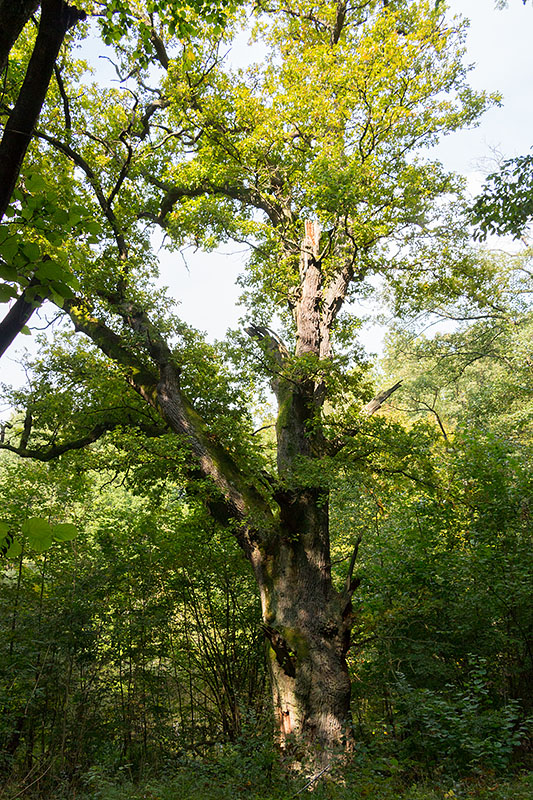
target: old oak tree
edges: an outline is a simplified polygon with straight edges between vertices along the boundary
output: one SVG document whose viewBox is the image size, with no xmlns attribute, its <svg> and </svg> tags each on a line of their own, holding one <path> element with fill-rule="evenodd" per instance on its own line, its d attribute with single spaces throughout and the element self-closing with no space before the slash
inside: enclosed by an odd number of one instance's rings
<svg viewBox="0 0 533 800">
<path fill-rule="evenodd" d="M 489 100 L 468 87 L 462 59 L 462 25 L 447 19 L 441 3 L 358 3 L 261 2 L 255 12 L 255 45 L 265 57 L 242 70 L 225 57 L 245 21 L 241 11 L 222 33 L 216 20 L 195 19 L 190 36 L 157 17 L 152 4 L 135 4 L 136 24 L 117 43 L 115 60 L 119 83 L 112 88 L 81 85 L 82 70 L 71 56 L 64 58 L 62 98 L 69 122 L 49 102 L 41 115 L 9 224 L 24 223 L 25 237 L 76 280 L 58 301 L 82 337 L 67 334 L 64 355 L 40 361 L 41 383 L 18 398 L 27 408 L 20 441 L 8 436 L 2 445 L 24 456 L 47 460 L 90 444 L 112 429 L 127 428 L 175 442 L 188 456 L 179 462 L 179 478 L 190 491 L 202 492 L 211 513 L 233 533 L 252 568 L 261 598 L 264 633 L 268 641 L 275 716 L 281 742 L 321 748 L 343 747 L 350 739 L 350 684 L 346 662 L 352 626 L 358 540 L 352 542 L 343 586 L 332 584 L 329 516 L 336 483 L 354 465 L 379 456 L 381 423 L 373 414 L 396 387 L 388 387 L 372 401 L 356 340 L 357 319 L 350 302 L 385 288 L 403 303 L 420 291 L 439 291 L 472 271 L 472 261 L 449 224 L 445 205 L 460 187 L 427 150 L 441 135 L 475 122 Z M 226 241 L 248 242 L 251 254 L 242 284 L 249 311 L 244 335 L 235 334 L 231 348 L 211 347 L 169 313 L 163 293 L 152 285 L 157 269 L 152 243 L 154 229 L 161 229 L 170 249 L 192 244 L 208 249 Z M 269 383 L 276 399 L 275 425 L 262 437 L 254 432 L 251 392 Z M 34 224 L 37 197 L 52 190 L 59 213 L 53 235 Z M 409 452 L 398 457 L 397 470 L 405 469 Z M 234 360 L 224 367 L 223 353 Z"/>
</svg>

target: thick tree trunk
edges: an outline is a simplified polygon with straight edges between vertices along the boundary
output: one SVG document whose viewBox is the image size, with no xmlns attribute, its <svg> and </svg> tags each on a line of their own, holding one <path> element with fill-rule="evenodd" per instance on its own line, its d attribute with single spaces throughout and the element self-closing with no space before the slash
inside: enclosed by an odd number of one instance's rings
<svg viewBox="0 0 533 800">
<path fill-rule="evenodd" d="M 351 619 L 349 600 L 334 590 L 331 581 L 329 546 L 327 498 L 314 489 L 287 494 L 278 498 L 281 514 L 281 536 L 272 541 L 270 548 L 260 555 L 255 566 L 261 595 L 264 630 L 269 643 L 269 666 L 272 686 L 275 723 L 280 745 L 299 758 L 307 756 L 314 760 L 329 759 L 332 754 L 345 748 L 351 741 L 350 684 L 345 657 L 349 646 Z"/>
<path fill-rule="evenodd" d="M 278 426 L 278 453 L 279 487 L 272 501 L 266 499 L 204 430 L 201 420 L 181 395 L 179 370 L 175 366 L 170 349 L 144 313 L 126 304 L 120 312 L 145 346 L 158 371 L 157 375 L 139 365 L 132 377 L 137 390 L 163 417 L 171 430 L 186 438 L 203 474 L 210 477 L 221 492 L 222 502 L 209 505 L 214 514 L 223 522 L 230 518 L 234 521 L 234 534 L 252 564 L 261 596 L 264 632 L 270 647 L 270 668 L 277 731 L 282 748 L 291 747 L 298 760 L 308 755 L 315 761 L 329 758 L 334 751 L 344 748 L 351 739 L 350 716 L 350 685 L 345 657 L 349 646 L 351 625 L 350 580 L 342 593 L 333 588 L 331 578 L 328 501 L 328 491 L 319 487 L 298 488 L 298 478 L 292 470 L 301 458 L 312 458 L 322 444 L 321 435 L 310 432 L 307 422 L 316 414 L 318 405 L 314 381 L 305 376 L 300 383 L 278 377 L 274 383 L 279 405 Z M 85 332 L 111 357 L 133 366 L 132 354 L 122 347 L 119 336 L 104 325 L 71 307 L 70 312 L 77 328 Z M 288 353 L 280 341 L 266 328 L 252 326 L 248 332 L 262 342 L 281 366 Z"/>
<path fill-rule="evenodd" d="M 315 356 L 317 361 L 330 357 L 330 329 L 348 282 L 344 276 L 333 286 L 325 286 L 319 249 L 320 231 L 317 222 L 306 222 L 300 258 L 300 293 L 293 309 L 296 332 L 294 357 L 306 359 L 312 370 L 298 379 L 284 377 L 284 364 L 291 358 L 283 344 L 267 329 L 254 326 L 247 331 L 261 342 L 277 364 L 272 384 L 278 403 L 278 413 L 276 426 L 278 478 L 282 487 L 275 496 L 279 509 L 279 534 L 264 540 L 268 543 L 253 562 L 261 595 L 264 629 L 269 642 L 270 666 L 276 726 L 281 747 L 293 749 L 297 758 L 307 757 L 320 762 L 329 759 L 333 753 L 348 747 L 351 741 L 350 683 L 346 662 L 352 620 L 350 599 L 353 587 L 350 577 L 342 594 L 334 590 L 331 579 L 328 502 L 328 490 L 319 486 L 298 488 L 301 464 L 323 456 L 325 443 L 320 427 L 320 415 L 326 389 L 308 356 Z"/>
</svg>

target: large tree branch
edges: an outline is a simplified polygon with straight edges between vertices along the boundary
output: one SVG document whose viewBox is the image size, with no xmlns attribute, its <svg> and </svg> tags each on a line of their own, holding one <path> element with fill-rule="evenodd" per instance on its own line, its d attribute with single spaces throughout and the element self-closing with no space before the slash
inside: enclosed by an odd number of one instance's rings
<svg viewBox="0 0 533 800">
<path fill-rule="evenodd" d="M 401 380 L 392 387 L 379 393 L 368 403 L 361 409 L 361 414 L 367 417 L 371 416 L 377 412 L 388 398 L 403 384 Z M 362 428 L 358 427 L 345 430 L 343 435 L 329 442 L 327 447 L 329 455 L 335 455 L 343 449 L 352 437 L 356 436 Z"/>
<path fill-rule="evenodd" d="M 41 17 L 36 41 L 24 80 L 14 107 L 9 116 L 0 145 L 0 219 L 2 218 L 10 202 L 33 131 L 43 105 L 58 53 L 67 31 L 80 20 L 85 18 L 85 13 L 61 0 L 41 0 Z"/>
<path fill-rule="evenodd" d="M 27 290 L 39 285 L 40 281 L 34 277 L 30 282 L 26 288 L 16 300 L 0 323 L 0 358 L 28 322 L 34 312 L 42 303 L 44 299 L 40 296 L 36 296 L 28 300 Z"/>
<path fill-rule="evenodd" d="M 119 364 L 127 368 L 127 375 L 129 383 L 142 395 L 148 400 L 156 390 L 157 384 L 157 373 L 149 368 L 132 350 L 121 336 L 113 331 L 89 312 L 79 300 L 66 300 L 64 306 L 70 317 L 76 330 L 85 334 L 96 344 L 99 349 Z"/>
<path fill-rule="evenodd" d="M 159 98 L 147 106 L 145 111 L 140 120 L 142 127 L 141 132 L 133 135 L 138 137 L 139 139 L 144 140 L 148 135 L 150 131 L 150 121 L 153 115 L 157 112 L 165 109 L 170 105 L 170 101 L 164 98 Z"/>
<path fill-rule="evenodd" d="M 381 392 L 377 395 L 362 409 L 362 413 L 367 416 L 371 416 L 379 410 L 387 399 L 403 384 L 401 380 L 390 388 Z"/>
<path fill-rule="evenodd" d="M 6 67 L 9 54 L 13 46 L 25 25 L 36 10 L 39 4 L 39 0 L 0 0 L 0 19 L 2 24 L 0 26 L 0 73 Z"/>
<path fill-rule="evenodd" d="M 260 344 L 265 354 L 265 359 L 262 363 L 271 376 L 270 383 L 279 405 L 283 393 L 282 384 L 290 382 L 290 378 L 281 375 L 289 354 L 285 345 L 282 341 L 271 329 L 253 323 L 244 330 L 248 335 Z"/>
<path fill-rule="evenodd" d="M 167 52 L 163 41 L 154 28 L 152 28 L 150 34 L 150 41 L 153 46 L 159 62 L 165 71 L 168 71 L 169 64 L 169 60 Z"/>
<path fill-rule="evenodd" d="M 0 448 L 14 453 L 23 458 L 30 458 L 45 462 L 51 461 L 62 455 L 66 452 L 82 448 L 97 441 L 103 434 L 112 429 L 112 427 L 118 427 L 116 422 L 113 426 L 109 426 L 102 423 L 96 426 L 85 435 L 71 441 L 43 448 L 28 448 L 23 440 L 19 446 L 4 442 L 0 444 Z"/>
<path fill-rule="evenodd" d="M 115 303 L 114 309 L 136 335 L 138 343 L 156 367 L 157 373 L 146 367 L 141 360 L 131 352 L 123 338 L 79 307 L 73 302 L 69 303 L 69 312 L 76 328 L 88 335 L 103 352 L 128 368 L 128 381 L 138 392 L 159 414 L 172 431 L 186 439 L 203 476 L 212 480 L 223 496 L 228 517 L 233 517 L 240 525 L 237 537 L 242 547 L 249 553 L 251 543 L 246 532 L 248 528 L 254 526 L 253 514 L 259 513 L 267 527 L 275 524 L 269 505 L 259 490 L 243 477 L 238 466 L 232 457 L 210 433 L 202 419 L 182 393 L 180 385 L 180 370 L 167 343 L 145 312 L 126 301 Z"/>
<path fill-rule="evenodd" d="M 84 172 L 93 190 L 99 205 L 112 229 L 121 259 L 125 259 L 128 253 L 128 249 L 126 241 L 112 207 L 112 202 L 116 193 L 127 174 L 131 156 L 124 163 L 117 182 L 118 188 L 112 190 L 109 198 L 107 198 L 95 172 L 85 159 L 69 145 L 56 138 L 41 131 L 34 131 L 37 137 L 46 141 L 66 156 L 78 167 Z"/>
<path fill-rule="evenodd" d="M 68 29 L 86 17 L 85 13 L 61 0 L 42 0 L 39 30 L 24 80 L 14 107 L 9 115 L 0 144 L 0 220 L 8 206 L 19 175 L 25 154 L 46 95 L 59 50 Z M 4 353 L 29 320 L 35 310 L 44 299 L 38 295 L 28 300 L 28 290 L 39 284 L 34 278 L 13 305 L 0 324 L 0 356 Z M 0 0 L 0 18 L 2 22 L 0 37 L 0 64 L 2 56 L 2 48 L 12 44 L 38 3 L 21 0 L 6 0 Z"/>
<path fill-rule="evenodd" d="M 23 458 L 30 458 L 44 462 L 52 461 L 67 452 L 81 449 L 95 442 L 105 434 L 124 426 L 124 418 L 115 419 L 98 423 L 86 433 L 74 439 L 56 444 L 47 444 L 40 447 L 28 447 L 28 441 L 31 433 L 32 421 L 31 411 L 27 411 L 24 426 L 19 445 L 14 445 L 4 441 L 0 442 L 0 448 L 14 453 Z M 136 420 L 130 423 L 132 427 L 153 438 L 160 437 L 169 431 L 165 425 L 157 425 Z"/>
<path fill-rule="evenodd" d="M 259 192 L 244 186 L 223 182 L 219 184 L 214 184 L 207 181 L 192 187 L 184 187 L 176 186 L 160 180 L 144 171 L 144 178 L 151 184 L 162 190 L 164 194 L 160 202 L 160 209 L 159 214 L 155 215 L 151 212 L 141 212 L 140 217 L 149 219 L 164 228 L 167 216 L 171 213 L 175 204 L 182 199 L 200 197 L 204 195 L 224 196 L 262 211 L 266 214 L 274 225 L 278 225 L 286 216 L 281 208 L 267 201 Z"/>
<path fill-rule="evenodd" d="M 287 348 L 280 338 L 270 329 L 256 324 L 252 324 L 244 330 L 250 337 L 263 344 L 279 368 L 282 368 L 289 354 Z"/>
<path fill-rule="evenodd" d="M 331 44 L 334 45 L 338 43 L 340 36 L 342 32 L 345 20 L 347 9 L 347 5 L 345 1 L 341 0 L 337 5 L 335 22 L 331 34 Z"/>
<path fill-rule="evenodd" d="M 59 67 L 55 63 L 54 68 L 54 73 L 60 94 L 62 99 L 65 124 L 65 130 L 72 131 L 72 119 L 69 100 Z"/>
<path fill-rule="evenodd" d="M 357 559 L 360 544 L 362 540 L 362 535 L 359 535 L 356 540 L 351 556 L 345 583 L 344 592 L 344 596 L 347 600 L 351 599 L 353 593 L 359 584 L 361 579 L 353 577 L 354 570 Z"/>
<path fill-rule="evenodd" d="M 159 370 L 159 380 L 157 388 L 157 405 L 163 417 L 174 431 L 186 437 L 196 457 L 205 476 L 211 478 L 229 503 L 237 520 L 249 522 L 250 513 L 259 506 L 265 511 L 266 504 L 261 494 L 242 479 L 239 469 L 233 459 L 217 441 L 209 434 L 202 419 L 183 395 L 180 386 L 180 370 L 176 365 L 174 357 L 166 342 L 144 312 L 127 303 L 123 303 L 118 311 L 131 328 L 143 341 L 146 350 Z"/>
<path fill-rule="evenodd" d="M 344 266 L 333 280 L 327 287 L 323 303 L 321 325 L 330 329 L 338 314 L 341 308 L 354 275 L 354 269 L 353 260 L 352 260 Z"/>
</svg>

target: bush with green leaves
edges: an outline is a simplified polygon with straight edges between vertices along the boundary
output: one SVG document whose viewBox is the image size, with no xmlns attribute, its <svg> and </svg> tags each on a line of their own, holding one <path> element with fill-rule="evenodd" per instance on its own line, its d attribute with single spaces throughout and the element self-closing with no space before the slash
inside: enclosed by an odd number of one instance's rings
<svg viewBox="0 0 533 800">
<path fill-rule="evenodd" d="M 488 676 L 484 660 L 480 659 L 471 670 L 468 682 L 462 688 L 448 684 L 440 691 L 410 686 L 403 675 L 399 675 L 395 689 L 396 701 L 395 726 L 402 741 L 401 748 L 406 755 L 428 763 L 439 761 L 445 773 L 460 774 L 473 769 L 489 769 L 499 772 L 506 770 L 517 747 L 525 740 L 532 725 L 533 719 L 522 720 L 518 701 L 510 699 L 502 707 L 494 706 L 487 680 Z"/>
</svg>

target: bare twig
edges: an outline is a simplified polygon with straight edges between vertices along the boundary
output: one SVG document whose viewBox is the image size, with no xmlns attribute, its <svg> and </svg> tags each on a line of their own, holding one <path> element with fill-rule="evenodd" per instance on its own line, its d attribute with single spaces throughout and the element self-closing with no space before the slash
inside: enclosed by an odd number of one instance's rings
<svg viewBox="0 0 533 800">
<path fill-rule="evenodd" d="M 328 764 L 316 775 L 311 778 L 306 785 L 305 785 L 300 789 L 294 793 L 293 797 L 297 796 L 307 789 L 312 785 L 326 772 L 331 769 L 331 764 Z"/>
</svg>

